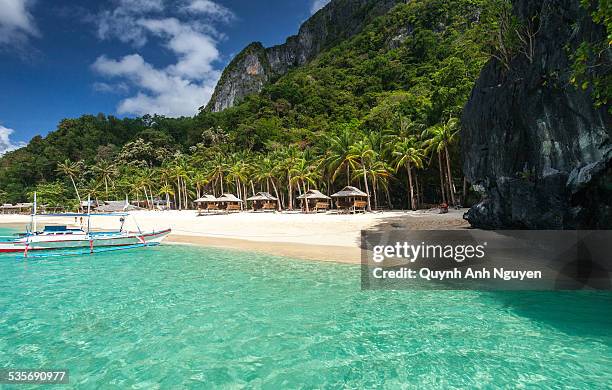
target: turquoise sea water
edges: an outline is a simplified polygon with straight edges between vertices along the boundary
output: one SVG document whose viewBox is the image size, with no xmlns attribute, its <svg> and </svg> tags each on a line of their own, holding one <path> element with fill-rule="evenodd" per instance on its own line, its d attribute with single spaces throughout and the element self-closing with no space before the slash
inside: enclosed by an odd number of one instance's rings
<svg viewBox="0 0 612 390">
<path fill-rule="evenodd" d="M 11 255 L 0 256 L 0 368 L 69 368 L 71 387 L 86 388 L 327 388 L 342 387 L 357 388 L 540 387 L 606 388 L 612 384 L 612 293 L 581 293 L 382 291 L 360 291 L 358 266 L 300 261 L 259 254 L 167 245 L 159 247 L 88 256 L 29 260 L 24 262 Z"/>
</svg>

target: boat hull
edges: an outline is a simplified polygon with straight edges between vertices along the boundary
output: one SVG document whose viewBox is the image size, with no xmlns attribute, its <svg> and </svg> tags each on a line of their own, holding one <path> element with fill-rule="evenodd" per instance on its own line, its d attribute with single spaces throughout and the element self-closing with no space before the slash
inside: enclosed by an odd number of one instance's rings
<svg viewBox="0 0 612 390">
<path fill-rule="evenodd" d="M 132 232 L 120 234 L 114 233 L 100 233 L 68 235 L 60 237 L 58 236 L 33 236 L 11 242 L 0 242 L 0 253 L 15 253 L 20 252 L 26 254 L 31 251 L 80 249 L 87 248 L 90 252 L 94 252 L 97 248 L 147 246 L 156 245 L 162 242 L 163 240 L 171 231 L 169 228 L 158 232 L 150 232 L 140 233 Z"/>
</svg>

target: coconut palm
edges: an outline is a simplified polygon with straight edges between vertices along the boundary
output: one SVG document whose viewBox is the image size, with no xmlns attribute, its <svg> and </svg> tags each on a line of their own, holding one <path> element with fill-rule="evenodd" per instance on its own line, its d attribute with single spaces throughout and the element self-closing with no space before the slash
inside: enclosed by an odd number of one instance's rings
<svg viewBox="0 0 612 390">
<path fill-rule="evenodd" d="M 292 180 L 292 171 L 294 167 L 301 158 L 299 150 L 294 146 L 290 146 L 280 151 L 277 155 L 279 162 L 279 168 L 283 170 L 287 177 L 288 199 L 288 209 L 293 211 L 293 188 L 294 180 Z"/>
<path fill-rule="evenodd" d="M 172 186 L 168 184 L 164 184 L 158 191 L 158 195 L 165 195 L 167 209 L 170 209 L 171 205 L 170 204 L 170 195 L 174 195 L 175 194 L 174 190 Z"/>
<path fill-rule="evenodd" d="M 370 194 L 367 176 L 367 164 L 371 162 L 375 155 L 375 153 L 372 149 L 371 145 L 365 140 L 361 140 L 350 146 L 349 153 L 346 158 L 347 161 L 359 161 L 359 165 L 361 166 L 367 197 L 367 210 L 371 212 L 371 207 Z"/>
<path fill-rule="evenodd" d="M 423 134 L 426 139 L 423 144 L 425 148 L 425 153 L 431 153 L 436 152 L 438 155 L 443 201 L 446 202 L 444 198 L 444 183 L 443 179 L 444 175 L 443 171 L 446 169 L 446 174 L 448 179 L 450 200 L 452 204 L 455 204 L 454 188 L 452 176 L 449 148 L 456 140 L 459 132 L 459 121 L 455 118 L 450 118 L 446 123 L 438 124 L 427 129 Z M 445 169 L 443 166 L 443 154 L 445 156 L 446 164 Z"/>
<path fill-rule="evenodd" d="M 279 169 L 278 165 L 274 161 L 272 156 L 264 156 L 259 158 L 256 163 L 259 171 L 255 174 L 258 181 L 264 181 L 269 190 L 270 183 L 272 185 L 277 201 L 277 207 L 279 211 L 281 210 L 280 199 L 277 187 L 275 181 L 278 174 Z"/>
<path fill-rule="evenodd" d="M 113 181 L 118 173 L 116 165 L 108 162 L 104 160 L 102 160 L 95 165 L 90 168 L 97 176 L 100 182 L 104 183 L 105 189 L 105 195 L 108 201 L 108 191 L 109 185 L 114 185 Z"/>
<path fill-rule="evenodd" d="M 79 204 L 79 210 L 81 207 L 81 198 L 78 190 L 76 184 L 75 179 L 82 171 L 82 164 L 79 162 L 73 162 L 69 159 L 67 159 L 62 163 L 58 163 L 56 170 L 57 171 L 66 175 L 70 178 L 78 200 Z"/>
<path fill-rule="evenodd" d="M 395 144 L 393 154 L 395 158 L 395 167 L 396 171 L 403 167 L 406 169 L 408 177 L 410 205 L 412 210 L 417 210 L 417 204 L 415 196 L 414 185 L 412 170 L 413 168 L 422 168 L 423 164 L 424 152 L 418 145 L 417 140 L 413 137 L 409 138 L 400 138 Z"/>
<path fill-rule="evenodd" d="M 379 186 L 382 186 L 384 190 L 388 193 L 388 180 L 392 177 L 391 172 L 391 168 L 385 162 L 378 158 L 381 157 L 377 154 L 373 157 L 378 159 L 371 162 L 368 167 L 366 171 L 367 175 L 371 178 L 372 186 L 372 192 L 374 200 L 374 208 L 377 209 L 379 204 L 378 199 L 378 194 L 377 194 Z M 361 171 L 358 176 L 359 178 L 363 175 L 363 171 Z"/>
<path fill-rule="evenodd" d="M 315 170 L 315 166 L 306 159 L 301 157 L 296 163 L 291 170 L 292 176 L 291 180 L 299 186 L 301 184 L 302 191 L 301 189 L 302 194 L 306 194 L 307 190 L 306 184 L 311 185 L 315 185 L 318 177 L 319 177 Z M 304 199 L 306 210 L 306 212 L 309 212 L 309 206 L 308 201 Z"/>
<path fill-rule="evenodd" d="M 345 169 L 347 179 L 347 185 L 350 185 L 351 177 L 350 170 L 355 167 L 355 162 L 354 155 L 350 151 L 355 139 L 354 132 L 346 129 L 340 133 L 329 138 L 329 146 L 326 158 L 326 164 L 332 173 L 331 180 L 335 181 L 338 175 Z"/>
</svg>

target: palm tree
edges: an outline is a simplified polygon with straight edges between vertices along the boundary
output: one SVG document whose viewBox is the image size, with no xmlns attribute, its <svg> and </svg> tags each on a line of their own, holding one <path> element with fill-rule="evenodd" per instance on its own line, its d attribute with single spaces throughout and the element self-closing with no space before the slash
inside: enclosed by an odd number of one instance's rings
<svg viewBox="0 0 612 390">
<path fill-rule="evenodd" d="M 293 211 L 293 190 L 292 186 L 295 181 L 292 178 L 292 171 L 297 162 L 301 158 L 299 150 L 294 146 L 289 146 L 278 153 L 278 158 L 280 161 L 280 168 L 285 172 L 287 176 L 288 200 L 288 209 Z"/>
<path fill-rule="evenodd" d="M 82 164 L 79 162 L 73 162 L 69 159 L 67 159 L 62 163 L 58 163 L 56 170 L 57 171 L 66 175 L 70 178 L 74 189 L 79 203 L 79 209 L 81 209 L 81 198 L 78 190 L 76 184 L 75 179 L 82 171 Z"/>
<path fill-rule="evenodd" d="M 378 198 L 377 191 L 378 193 L 379 183 L 388 194 L 388 181 L 391 176 L 391 169 L 383 160 L 377 159 L 372 162 L 367 170 L 367 174 L 371 177 L 372 185 L 372 189 L 374 200 L 374 206 L 376 210 L 378 207 Z M 376 155 L 375 154 L 375 158 L 380 156 Z"/>
<path fill-rule="evenodd" d="M 220 194 L 222 195 L 224 192 L 224 175 L 227 170 L 228 166 L 225 156 L 221 153 L 217 153 L 209 163 L 209 176 L 210 180 L 220 184 Z"/>
<path fill-rule="evenodd" d="M 168 184 L 164 184 L 158 191 L 158 195 L 165 195 L 166 201 L 166 206 L 169 210 L 170 208 L 170 195 L 175 195 L 174 190 L 172 186 Z"/>
<path fill-rule="evenodd" d="M 116 176 L 118 174 L 117 170 L 116 165 L 108 162 L 104 160 L 102 160 L 95 165 L 91 167 L 91 170 L 98 175 L 98 180 L 104 183 L 105 187 L 105 194 L 108 201 L 108 190 L 109 184 L 114 185 L 113 180 Z"/>
<path fill-rule="evenodd" d="M 314 165 L 310 164 L 306 158 L 300 158 L 296 163 L 291 170 L 292 176 L 291 180 L 299 186 L 301 182 L 302 190 L 302 194 L 306 194 L 307 190 L 306 184 L 310 184 L 315 185 L 318 175 L 314 169 Z M 304 198 L 305 205 L 307 214 L 309 211 L 309 206 L 308 202 L 306 198 Z"/>
<path fill-rule="evenodd" d="M 261 181 L 265 181 L 268 187 L 271 182 L 277 201 L 277 209 L 281 211 L 280 198 L 277 187 L 275 183 L 276 176 L 278 173 L 278 165 L 274 161 L 271 156 L 264 156 L 257 160 L 257 164 L 259 171 L 256 175 L 256 178 Z"/>
<path fill-rule="evenodd" d="M 456 140 L 459 131 L 458 127 L 459 123 L 458 119 L 454 118 L 450 118 L 446 123 L 435 125 L 429 128 L 424 132 L 424 136 L 429 138 L 423 142 L 427 154 L 435 151 L 438 155 L 443 201 L 446 202 L 444 191 L 444 175 L 443 170 L 446 169 L 446 173 L 448 180 L 448 186 L 451 203 L 455 205 L 454 186 L 452 176 L 449 148 Z M 442 155 L 445 154 L 446 166 L 447 167 L 443 168 Z"/>
<path fill-rule="evenodd" d="M 414 186 L 412 172 L 412 167 L 421 168 L 423 165 L 423 161 L 424 153 L 417 145 L 416 139 L 413 137 L 411 138 L 404 138 L 395 143 L 393 154 L 395 157 L 395 167 L 397 172 L 402 167 L 406 168 L 409 182 L 409 193 L 411 209 L 416 211 L 417 207 L 417 203 L 415 197 Z"/>
<path fill-rule="evenodd" d="M 372 149 L 370 144 L 364 140 L 361 140 L 350 146 L 349 153 L 346 158 L 346 161 L 353 161 L 358 160 L 361 167 L 364 179 L 365 188 L 367 196 L 367 210 L 371 212 L 371 205 L 369 187 L 367 177 L 367 169 L 366 164 L 372 160 L 375 155 L 375 153 Z"/>
<path fill-rule="evenodd" d="M 332 171 L 332 181 L 335 181 L 337 177 L 342 170 L 346 170 L 347 181 L 347 185 L 350 185 L 351 176 L 350 171 L 355 165 L 355 161 L 351 152 L 350 149 L 354 142 L 355 138 L 354 132 L 346 129 L 340 133 L 329 138 L 329 143 L 328 154 L 326 158 L 326 166 Z"/>
</svg>

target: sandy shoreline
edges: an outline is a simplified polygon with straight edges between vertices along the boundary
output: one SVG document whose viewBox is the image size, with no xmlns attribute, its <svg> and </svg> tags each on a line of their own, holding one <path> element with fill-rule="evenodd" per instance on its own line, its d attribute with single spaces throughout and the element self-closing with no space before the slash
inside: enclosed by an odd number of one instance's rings
<svg viewBox="0 0 612 390">
<path fill-rule="evenodd" d="M 199 216 L 193 211 L 138 211 L 130 214 L 135 218 L 128 218 L 126 229 L 136 229 L 134 219 L 143 230 L 158 229 L 170 227 L 173 231 L 166 242 L 170 243 L 185 244 L 259 252 L 302 259 L 352 263 L 360 263 L 360 239 L 361 229 L 379 229 L 388 226 L 416 230 L 465 229 L 469 226 L 462 218 L 464 210 L 452 210 L 447 214 L 441 214 L 431 211 L 406 212 L 398 211 L 352 215 L 336 214 L 264 213 L 241 213 Z M 0 225 L 22 228 L 31 220 L 28 215 L 0 215 Z M 118 229 L 119 223 L 116 217 L 98 217 L 94 223 L 95 227 L 103 229 Z M 62 223 L 74 225 L 74 218 L 52 219 L 53 223 Z M 40 225 L 45 223 L 42 219 Z"/>
</svg>

